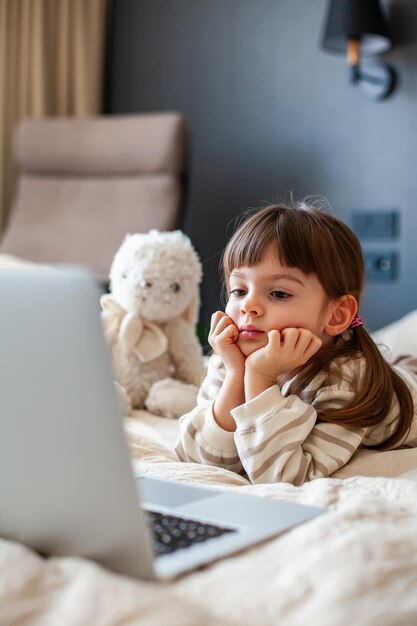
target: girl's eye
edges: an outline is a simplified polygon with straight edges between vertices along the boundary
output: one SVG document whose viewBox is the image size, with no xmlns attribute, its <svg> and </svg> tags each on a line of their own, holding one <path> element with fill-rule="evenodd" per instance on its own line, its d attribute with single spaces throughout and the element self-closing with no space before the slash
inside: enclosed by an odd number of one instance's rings
<svg viewBox="0 0 417 626">
<path fill-rule="evenodd" d="M 232 295 L 236 297 L 242 297 L 246 294 L 246 290 L 242 289 L 233 289 L 232 291 L 231 289 L 230 295 Z"/>
<path fill-rule="evenodd" d="M 179 292 L 180 290 L 180 285 L 177 283 L 172 283 L 170 286 L 171 290 L 175 293 Z"/>
<path fill-rule="evenodd" d="M 274 299 L 280 300 L 284 300 L 289 298 L 290 296 L 291 295 L 286 292 L 280 291 L 273 291 L 271 294 Z"/>
</svg>

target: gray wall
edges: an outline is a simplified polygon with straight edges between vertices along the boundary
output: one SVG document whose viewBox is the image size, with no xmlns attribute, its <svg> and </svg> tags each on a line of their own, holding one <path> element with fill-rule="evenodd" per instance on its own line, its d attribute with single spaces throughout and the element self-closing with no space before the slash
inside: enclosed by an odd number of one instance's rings
<svg viewBox="0 0 417 626">
<path fill-rule="evenodd" d="M 396 241 L 366 244 L 367 249 L 380 248 L 400 251 L 399 278 L 391 283 L 368 284 L 361 311 L 369 327 L 376 330 L 417 306 L 417 1 L 413 0 L 393 0 L 385 4 L 390 14 L 396 46 L 384 59 L 399 70 L 399 87 L 391 98 L 379 103 L 367 99 L 360 89 L 350 86 L 344 58 L 321 52 L 319 45 L 326 5 L 326 0 L 115 0 L 110 37 L 106 94 L 106 113 L 181 110 L 188 118 L 191 140 L 191 173 L 186 229 L 203 259 L 205 276 L 202 319 L 205 323 L 219 304 L 218 261 L 233 219 L 246 207 L 257 206 L 292 191 L 297 199 L 310 194 L 322 194 L 332 203 L 335 213 L 349 223 L 352 208 L 390 209 L 400 210 L 400 234 Z"/>
</svg>

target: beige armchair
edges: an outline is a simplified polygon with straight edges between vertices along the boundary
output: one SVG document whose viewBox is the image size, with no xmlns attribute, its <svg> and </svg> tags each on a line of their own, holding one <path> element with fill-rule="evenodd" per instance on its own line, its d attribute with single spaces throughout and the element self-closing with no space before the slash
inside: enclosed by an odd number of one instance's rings
<svg viewBox="0 0 417 626">
<path fill-rule="evenodd" d="M 39 263 L 80 263 L 90 267 L 100 281 L 106 281 L 112 259 L 126 233 L 145 232 L 152 228 L 171 230 L 179 227 L 184 199 L 185 151 L 185 125 L 183 116 L 176 113 L 161 113 L 89 118 L 85 119 L 63 118 L 33 119 L 24 121 L 18 126 L 15 138 L 15 155 L 18 172 L 18 187 L 8 226 L 0 245 L 0 252 Z"/>
</svg>

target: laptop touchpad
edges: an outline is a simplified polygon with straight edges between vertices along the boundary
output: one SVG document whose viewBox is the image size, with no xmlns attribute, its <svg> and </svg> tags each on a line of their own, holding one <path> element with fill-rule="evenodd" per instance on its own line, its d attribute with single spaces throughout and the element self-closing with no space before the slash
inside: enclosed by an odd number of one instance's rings
<svg viewBox="0 0 417 626">
<path fill-rule="evenodd" d="M 161 480 L 154 478 L 141 476 L 136 478 L 136 482 L 141 501 L 144 506 L 151 504 L 172 507 L 181 506 L 185 504 L 219 495 L 219 490 L 202 488 L 167 480 Z"/>
</svg>

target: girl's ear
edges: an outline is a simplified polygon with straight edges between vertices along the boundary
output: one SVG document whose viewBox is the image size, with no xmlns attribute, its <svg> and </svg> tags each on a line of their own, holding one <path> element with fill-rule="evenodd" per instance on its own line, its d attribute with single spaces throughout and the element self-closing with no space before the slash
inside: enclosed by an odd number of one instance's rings
<svg viewBox="0 0 417 626">
<path fill-rule="evenodd" d="M 330 311 L 331 316 L 324 329 L 327 334 L 333 336 L 340 334 L 347 329 L 358 311 L 358 305 L 355 297 L 349 294 L 347 294 L 333 303 Z"/>
</svg>

